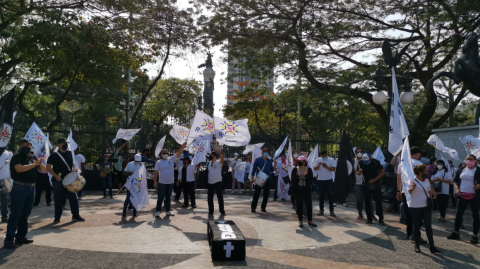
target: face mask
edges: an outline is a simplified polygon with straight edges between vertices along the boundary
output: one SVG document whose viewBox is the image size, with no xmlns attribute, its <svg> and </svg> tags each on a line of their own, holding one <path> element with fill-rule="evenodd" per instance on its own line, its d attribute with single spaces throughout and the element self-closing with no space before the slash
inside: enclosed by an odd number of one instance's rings
<svg viewBox="0 0 480 269">
<path fill-rule="evenodd" d="M 368 165 L 370 163 L 370 159 L 369 161 L 363 161 L 362 160 L 363 164 Z"/>
<path fill-rule="evenodd" d="M 467 167 L 474 167 L 475 165 L 475 161 L 469 160 L 468 159 L 465 163 Z"/>
<path fill-rule="evenodd" d="M 299 154 L 293 154 L 294 159 L 295 158 L 298 158 Z"/>
<path fill-rule="evenodd" d="M 323 161 L 327 160 L 328 157 L 322 157 L 322 160 L 325 160 Z"/>
<path fill-rule="evenodd" d="M 283 156 L 281 159 L 281 162 L 285 162 L 285 158 Z"/>
<path fill-rule="evenodd" d="M 135 163 L 137 166 L 140 162 L 139 161 L 135 161 Z"/>
<path fill-rule="evenodd" d="M 360 152 L 358 153 L 357 154 L 357 158 L 360 158 L 364 155 Z"/>
<path fill-rule="evenodd" d="M 208 158 L 210 161 L 213 160 L 213 156 L 208 156 Z"/>
<path fill-rule="evenodd" d="M 21 148 L 20 149 L 20 153 L 26 155 L 30 153 L 31 149 L 30 147 L 23 147 Z"/>
<path fill-rule="evenodd" d="M 428 174 L 424 173 L 423 175 L 422 173 L 422 177 L 425 181 L 428 177 Z"/>
<path fill-rule="evenodd" d="M 262 157 L 268 157 L 269 153 L 268 155 L 268 152 L 264 152 L 262 155 L 264 156 Z"/>
<path fill-rule="evenodd" d="M 437 169 L 442 170 L 443 169 L 443 165 L 437 165 Z"/>
<path fill-rule="evenodd" d="M 301 167 L 305 164 L 301 161 L 300 161 L 296 163 L 298 164 L 297 165 L 300 167 Z"/>
<path fill-rule="evenodd" d="M 168 159 L 169 155 L 167 154 L 163 154 L 162 157 L 164 160 L 167 159 Z"/>
<path fill-rule="evenodd" d="M 61 148 L 63 149 L 61 150 L 67 150 L 68 148 L 68 144 L 63 144 Z"/>
</svg>

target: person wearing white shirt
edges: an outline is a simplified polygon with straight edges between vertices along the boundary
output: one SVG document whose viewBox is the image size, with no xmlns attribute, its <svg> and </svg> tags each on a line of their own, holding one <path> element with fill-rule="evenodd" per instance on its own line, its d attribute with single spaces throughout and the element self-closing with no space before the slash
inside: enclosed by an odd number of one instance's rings
<svg viewBox="0 0 480 269">
<path fill-rule="evenodd" d="M 224 155 L 220 154 L 220 150 L 218 148 L 216 151 L 211 153 L 208 157 L 209 161 L 207 164 L 208 176 L 208 182 L 207 186 L 208 190 L 207 198 L 208 204 L 209 217 L 213 217 L 214 209 L 213 197 L 216 192 L 219 205 L 219 210 L 222 216 L 226 216 L 224 208 L 223 190 L 222 183 L 222 167 L 224 163 Z"/>
<path fill-rule="evenodd" d="M 142 159 L 142 157 L 140 154 L 136 154 L 134 158 L 134 161 L 128 163 L 123 172 L 124 177 L 129 177 L 131 176 L 142 167 L 143 164 L 141 163 Z M 131 203 L 130 198 L 131 194 L 129 190 L 127 188 L 127 193 L 126 198 L 124 202 L 124 205 L 122 214 L 122 218 L 125 219 L 126 218 L 127 208 Z M 137 217 L 137 211 L 132 205 L 133 209 L 133 217 Z"/>
<path fill-rule="evenodd" d="M 239 158 L 239 154 L 235 152 L 234 156 L 234 160 L 231 161 L 230 166 L 232 170 L 231 175 L 232 173 L 232 193 L 236 192 L 235 191 L 236 186 L 238 190 L 240 193 L 241 187 L 241 182 L 238 181 L 235 177 L 235 169 L 236 165 L 240 164 L 243 161 Z"/>
<path fill-rule="evenodd" d="M 452 204 L 452 208 L 455 209 L 456 209 L 457 201 L 457 197 L 455 197 L 454 193 L 453 180 L 456 176 L 457 169 L 456 169 L 451 160 L 448 160 L 448 168 L 451 173 L 452 180 L 450 185 L 449 188 L 449 194 Z M 448 208 L 448 203 L 447 206 Z"/>
<path fill-rule="evenodd" d="M 163 149 L 161 153 L 160 152 L 161 159 L 157 161 L 155 165 L 154 178 L 154 186 L 157 190 L 158 195 L 155 216 L 156 218 L 160 216 L 163 201 L 165 202 L 166 214 L 168 216 L 172 216 L 176 215 L 171 211 L 171 196 L 175 180 L 174 177 L 174 167 L 175 163 L 182 153 L 186 145 L 186 141 L 177 151 L 175 155 L 169 157 L 167 149 Z"/>
<path fill-rule="evenodd" d="M 118 187 L 121 193 L 123 193 L 123 189 L 122 189 L 125 182 L 123 175 L 123 156 L 122 158 L 123 148 L 129 143 L 127 142 L 126 142 L 116 149 L 113 155 L 112 160 L 113 170 L 112 174 L 114 182 L 116 180 L 118 184 Z M 75 150 L 76 157 L 77 161 L 78 164 L 82 163 L 82 157 L 83 159 L 83 163 L 85 163 L 85 158 Z M 82 171 L 84 170 L 82 166 Z"/>
<path fill-rule="evenodd" d="M 245 167 L 244 186 L 244 190 L 243 194 L 246 194 L 246 190 L 249 189 L 249 194 L 251 194 L 252 190 L 252 184 L 250 180 L 250 175 L 249 177 L 250 170 L 252 163 L 252 157 L 253 156 L 249 155 L 247 160 L 246 163 Z"/>
<path fill-rule="evenodd" d="M 193 208 L 197 208 L 195 198 L 195 186 L 196 170 L 195 166 L 191 164 L 191 156 L 185 156 L 183 162 L 183 166 L 180 168 L 178 178 L 177 185 L 183 189 L 184 198 L 184 202 L 182 207 L 188 207 L 190 199 L 192 209 Z"/>
<path fill-rule="evenodd" d="M 320 152 L 320 158 L 317 158 L 314 169 L 317 171 L 317 177 L 319 188 L 319 200 L 320 212 L 317 214 L 320 216 L 324 216 L 324 205 L 325 197 L 329 198 L 328 199 L 330 212 L 330 216 L 335 217 L 334 208 L 334 202 L 332 197 L 333 195 L 333 179 L 332 172 L 335 171 L 335 159 L 328 157 L 326 149 Z"/>
<path fill-rule="evenodd" d="M 439 221 L 445 222 L 445 217 L 448 203 L 449 195 L 449 188 L 452 181 L 451 173 L 447 167 L 443 160 L 437 160 L 436 167 L 433 173 L 431 178 L 431 182 L 436 190 L 437 192 L 437 202 L 440 215 Z"/>
<path fill-rule="evenodd" d="M 356 183 L 354 187 L 354 191 L 356 199 L 356 208 L 357 206 L 358 215 L 357 219 L 362 219 L 364 218 L 363 213 L 363 203 L 364 199 L 363 194 L 363 181 L 362 170 L 359 164 L 361 161 L 363 155 L 361 149 L 356 147 L 355 152 L 356 156 L 354 164 L 354 169 L 355 173 Z"/>
<path fill-rule="evenodd" d="M 414 237 L 412 236 L 413 228 L 413 221 L 408 205 L 407 201 L 407 197 L 409 194 L 405 192 L 408 188 L 407 184 L 408 180 L 403 173 L 402 164 L 399 164 L 397 172 L 397 200 L 402 201 L 404 209 L 406 220 L 406 235 L 407 233 L 406 239 L 414 241 Z M 422 150 L 417 147 L 411 147 L 410 152 L 411 150 L 412 167 L 423 164 L 420 160 L 422 154 Z M 421 244 L 426 244 L 427 242 L 421 238 L 420 239 Z"/>
<path fill-rule="evenodd" d="M 274 201 L 277 199 L 278 195 L 279 184 L 278 181 L 279 180 L 282 179 L 285 184 L 288 184 L 290 181 L 290 179 L 288 175 L 288 169 L 283 169 L 286 165 L 286 156 L 287 155 L 283 154 L 276 160 L 276 169 L 275 171 L 277 174 L 278 179 L 277 180 L 277 184 L 275 185 L 274 200 Z M 286 200 L 282 198 L 281 200 L 284 201 Z"/>
<path fill-rule="evenodd" d="M 85 167 L 86 159 L 81 153 L 80 155 L 78 148 L 74 151 L 76 161 L 79 166 L 81 171 L 79 175 L 84 176 Z M 78 191 L 80 192 L 77 192 L 78 200 L 82 200 L 82 191 Z M 121 172 L 118 176 L 118 178 L 122 178 Z M 114 169 L 115 167 L 115 162 L 114 164 Z M 121 187 L 122 186 L 118 187 L 121 188 Z M 120 166 L 121 168 L 121 165 Z M 120 182 L 120 179 L 119 180 Z"/>
<path fill-rule="evenodd" d="M 433 237 L 432 224 L 432 208 L 428 205 L 428 201 L 432 198 L 436 199 L 436 193 L 431 188 L 431 184 L 428 180 L 427 165 L 421 164 L 414 167 L 415 178 L 408 181 L 410 182 L 405 184 L 406 189 L 408 192 L 407 201 L 409 209 L 413 219 L 413 235 L 415 244 L 414 249 L 415 253 L 420 253 L 421 251 L 419 246 L 421 242 L 420 231 L 422 224 L 422 219 L 424 224 L 430 248 L 430 252 L 433 254 L 437 254 L 441 252 L 435 247 Z"/>
<path fill-rule="evenodd" d="M 179 172 L 180 170 L 183 166 L 183 162 L 184 158 L 183 153 L 180 158 L 179 158 L 175 161 L 174 174 L 175 183 L 174 186 L 175 200 L 177 203 L 180 199 L 180 198 L 182 191 L 181 184 L 178 184 L 179 178 Z M 179 148 L 178 146 L 177 151 Z"/>
<path fill-rule="evenodd" d="M 10 166 L 9 164 L 13 156 L 12 152 L 5 150 L 0 157 L 0 184 L 1 188 L 0 190 L 1 212 L 1 223 L 8 223 L 8 197 L 11 190 L 10 177 L 11 179 L 10 170 Z"/>
</svg>

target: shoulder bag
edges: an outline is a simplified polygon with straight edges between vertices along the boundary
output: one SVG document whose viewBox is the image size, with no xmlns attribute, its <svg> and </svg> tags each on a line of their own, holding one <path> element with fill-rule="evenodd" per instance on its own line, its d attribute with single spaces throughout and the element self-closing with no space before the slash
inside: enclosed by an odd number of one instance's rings
<svg viewBox="0 0 480 269">
<path fill-rule="evenodd" d="M 264 166 L 261 170 L 257 167 L 258 170 L 260 170 L 256 175 L 254 181 L 255 185 L 260 186 L 258 187 L 263 187 L 268 179 L 270 177 L 265 173 L 263 171 L 265 167 L 266 163 L 269 160 L 266 160 L 264 164 Z"/>
</svg>

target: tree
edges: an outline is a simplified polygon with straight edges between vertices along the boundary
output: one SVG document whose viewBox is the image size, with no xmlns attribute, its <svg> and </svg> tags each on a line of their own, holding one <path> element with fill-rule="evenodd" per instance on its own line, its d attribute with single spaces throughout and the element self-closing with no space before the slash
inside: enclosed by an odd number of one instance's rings
<svg viewBox="0 0 480 269">
<path fill-rule="evenodd" d="M 263 0 L 256 1 L 236 0 L 225 2 L 216 2 L 204 0 L 203 4 L 213 11 L 213 16 L 202 20 L 205 39 L 215 45 L 222 44 L 231 56 L 250 59 L 244 63 L 249 67 L 263 66 L 267 69 L 275 67 L 288 77 L 295 77 L 299 69 L 304 77 L 316 90 L 323 92 L 331 92 L 364 100 L 374 108 L 382 121 L 385 129 L 389 127 L 389 119 L 384 106 L 376 105 L 373 101 L 368 80 L 358 80 L 355 84 L 343 85 L 339 79 L 347 74 L 351 77 L 355 72 L 358 79 L 374 72 L 376 62 L 361 58 L 371 54 L 380 58 L 379 49 L 384 41 L 389 41 L 398 49 L 410 44 L 398 73 L 413 69 L 412 75 L 419 83 L 414 90 L 425 95 L 426 100 L 416 118 L 410 121 L 410 137 L 412 145 L 421 145 L 426 141 L 431 129 L 441 126 L 447 119 L 464 96 L 466 89 L 459 93 L 445 115 L 430 123 L 434 115 L 437 104 L 437 92 L 425 90 L 425 86 L 433 74 L 445 68 L 461 47 L 463 38 L 480 26 L 480 7 L 471 1 L 427 0 L 416 1 L 390 0 L 343 1 L 301 0 L 292 1 L 282 0 L 277 1 Z"/>
</svg>

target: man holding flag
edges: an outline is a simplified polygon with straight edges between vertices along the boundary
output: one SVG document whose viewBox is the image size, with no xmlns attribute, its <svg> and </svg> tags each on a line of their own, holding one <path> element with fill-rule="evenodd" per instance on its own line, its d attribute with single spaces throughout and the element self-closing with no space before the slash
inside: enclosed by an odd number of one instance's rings
<svg viewBox="0 0 480 269">
<path fill-rule="evenodd" d="M 145 169 L 144 164 L 141 163 L 142 157 L 140 154 L 136 154 L 133 161 L 128 163 L 123 173 L 124 176 L 128 177 L 125 185 L 127 190 L 127 193 L 122 213 L 122 218 L 124 219 L 126 218 L 127 208 L 129 204 L 132 204 L 134 208 L 133 211 L 133 217 L 137 217 L 137 209 L 142 209 L 148 202 L 148 192 L 146 182 L 146 177 L 142 178 L 139 172 L 141 169 Z M 136 193 L 140 194 L 134 199 L 131 199 L 132 195 L 132 188 Z M 146 195 L 146 202 L 140 202 L 145 200 L 145 199 L 136 199 L 138 197 L 143 198 L 142 196 Z M 136 178 L 134 175 L 136 172 L 138 175 Z"/>
<path fill-rule="evenodd" d="M 269 157 L 269 150 L 265 148 L 262 151 L 262 156 L 256 159 L 254 162 L 252 170 L 251 179 L 254 183 L 255 176 L 261 171 L 267 175 L 271 178 L 272 177 L 272 173 L 276 167 L 276 162 L 275 165 Z M 251 205 L 251 212 L 255 214 L 258 201 L 259 197 L 262 190 L 262 188 L 264 193 L 263 200 L 261 206 L 261 211 L 266 213 L 266 208 L 268 201 L 270 190 L 270 182 L 268 178 L 263 187 L 255 185 L 255 191 Z"/>
</svg>

